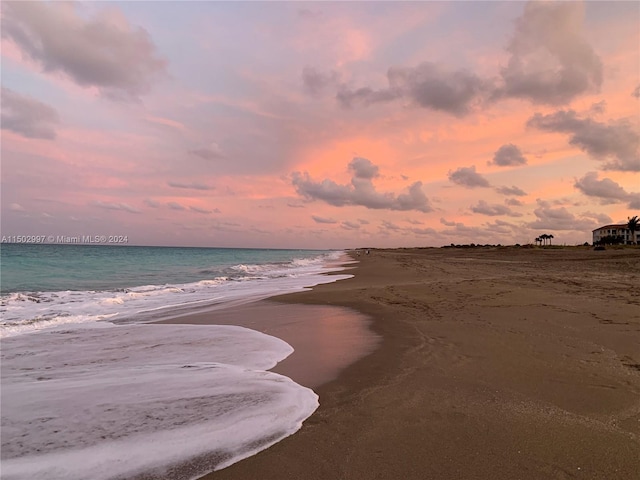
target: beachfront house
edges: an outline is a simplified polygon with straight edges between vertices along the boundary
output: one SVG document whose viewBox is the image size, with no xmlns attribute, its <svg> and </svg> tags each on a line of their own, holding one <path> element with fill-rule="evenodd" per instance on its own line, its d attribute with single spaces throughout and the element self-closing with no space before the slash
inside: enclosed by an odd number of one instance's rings
<svg viewBox="0 0 640 480">
<path fill-rule="evenodd" d="M 628 224 L 612 224 L 600 227 L 592 231 L 593 237 L 593 244 L 596 245 L 603 239 L 607 237 L 612 238 L 619 238 L 619 243 L 626 244 L 634 243 L 637 244 L 640 240 L 640 231 L 634 231 L 635 238 L 632 238 L 631 231 L 627 228 Z"/>
</svg>

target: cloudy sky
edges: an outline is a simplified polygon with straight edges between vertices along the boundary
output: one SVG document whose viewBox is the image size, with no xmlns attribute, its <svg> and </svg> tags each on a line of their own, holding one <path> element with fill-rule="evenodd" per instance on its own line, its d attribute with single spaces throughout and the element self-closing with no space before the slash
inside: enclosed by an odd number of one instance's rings
<svg viewBox="0 0 640 480">
<path fill-rule="evenodd" d="M 555 243 L 573 244 L 591 240 L 591 229 L 640 213 L 640 5 L 636 2 L 284 2 L 107 2 L 67 3 L 2 2 L 2 235 L 127 235 L 131 244 L 244 247 L 323 248 L 437 246 L 453 243 L 526 243 L 543 233 L 554 234 Z"/>
</svg>

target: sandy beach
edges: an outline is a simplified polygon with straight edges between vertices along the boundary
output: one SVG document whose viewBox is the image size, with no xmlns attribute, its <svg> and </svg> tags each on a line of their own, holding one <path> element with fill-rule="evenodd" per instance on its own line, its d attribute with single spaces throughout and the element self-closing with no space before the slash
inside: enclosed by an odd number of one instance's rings
<svg viewBox="0 0 640 480">
<path fill-rule="evenodd" d="M 465 249 L 380 249 L 359 257 L 354 279 L 318 286 L 311 291 L 276 298 L 281 303 L 345 306 L 372 317 L 371 329 L 383 338 L 377 350 L 343 370 L 338 378 L 315 389 L 320 396 L 320 408 L 304 424 L 301 430 L 265 451 L 203 478 L 218 479 L 595 479 L 638 480 L 640 468 L 640 249 L 594 251 L 589 248 L 487 248 Z"/>
</svg>

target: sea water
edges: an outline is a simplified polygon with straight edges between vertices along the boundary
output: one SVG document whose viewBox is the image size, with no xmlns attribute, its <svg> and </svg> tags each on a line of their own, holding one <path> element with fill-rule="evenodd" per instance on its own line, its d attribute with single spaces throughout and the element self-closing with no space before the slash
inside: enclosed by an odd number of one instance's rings
<svg viewBox="0 0 640 480">
<path fill-rule="evenodd" d="M 157 478 L 192 479 L 245 458 L 295 432 L 318 405 L 318 395 L 286 377 L 267 371 L 294 351 L 291 346 L 277 338 L 237 326 L 160 325 L 147 323 L 199 309 L 220 308 L 349 277 L 325 273 L 341 269 L 335 263 L 343 252 L 287 250 L 250 250 L 193 248 L 55 245 L 3 245 L 1 282 L 2 386 L 2 479 L 68 479 Z"/>
</svg>

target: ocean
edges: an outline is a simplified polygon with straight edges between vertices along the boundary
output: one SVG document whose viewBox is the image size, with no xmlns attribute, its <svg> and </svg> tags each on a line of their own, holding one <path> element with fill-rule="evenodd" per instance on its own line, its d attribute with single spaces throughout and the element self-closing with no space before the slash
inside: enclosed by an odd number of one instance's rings
<svg viewBox="0 0 640 480">
<path fill-rule="evenodd" d="M 293 348 L 281 339 L 239 326 L 150 324 L 188 313 L 220 309 L 347 278 L 351 275 L 325 273 L 340 271 L 345 252 L 329 251 L 112 246 L 2 244 L 1 267 L 0 335 L 2 340 L 1 395 L 2 407 L 1 454 L 3 479 L 67 479 L 166 478 L 188 480 L 239 461 L 295 432 L 319 405 L 316 393 L 287 377 L 267 371 L 292 353 Z"/>
</svg>

